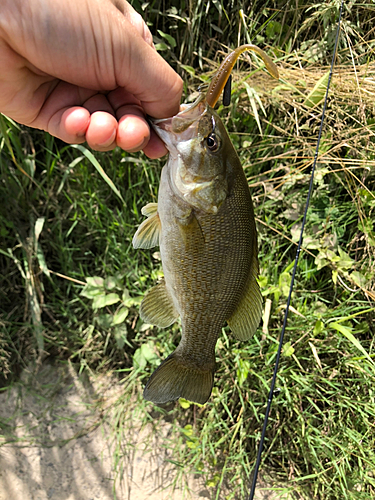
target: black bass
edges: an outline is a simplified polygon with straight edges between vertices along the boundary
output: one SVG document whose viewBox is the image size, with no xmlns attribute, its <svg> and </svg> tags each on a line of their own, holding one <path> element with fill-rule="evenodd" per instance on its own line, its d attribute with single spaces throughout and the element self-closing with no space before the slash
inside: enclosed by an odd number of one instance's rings
<svg viewBox="0 0 375 500">
<path fill-rule="evenodd" d="M 170 155 L 162 172 L 157 204 L 151 202 L 141 210 L 147 218 L 138 229 L 133 239 L 134 248 L 150 248 L 159 245 L 165 279 L 146 294 L 140 306 L 140 317 L 147 323 L 167 328 L 181 316 L 182 336 L 178 347 L 153 373 L 144 390 L 144 399 L 160 404 L 175 400 L 181 397 L 204 405 L 211 394 L 215 369 L 215 346 L 223 325 L 226 321 L 238 340 L 248 340 L 257 329 L 262 313 L 262 299 L 258 283 L 257 237 L 253 207 L 248 185 L 238 156 L 219 117 L 213 109 L 239 55 L 245 50 L 254 50 L 261 55 L 272 75 L 278 77 L 277 68 L 263 51 L 251 45 L 240 47 L 226 57 L 212 81 L 206 95 L 201 95 L 192 105 L 186 106 L 173 118 L 152 120 L 153 128 L 165 143 Z"/>
</svg>

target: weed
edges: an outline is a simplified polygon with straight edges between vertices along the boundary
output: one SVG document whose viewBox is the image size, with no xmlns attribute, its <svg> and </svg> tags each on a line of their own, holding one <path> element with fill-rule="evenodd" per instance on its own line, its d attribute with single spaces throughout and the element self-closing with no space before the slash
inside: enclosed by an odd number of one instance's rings
<svg viewBox="0 0 375 500">
<path fill-rule="evenodd" d="M 215 498 L 245 498 L 261 429 L 286 298 L 319 123 L 322 86 L 327 73 L 326 61 L 332 50 L 330 32 L 338 3 L 285 2 L 282 12 L 280 2 L 169 2 L 165 7 L 157 0 L 143 4 L 132 2 L 148 22 L 165 57 L 185 76 L 187 93 L 193 92 L 198 81 L 207 81 L 221 58 L 220 48 L 250 41 L 271 45 L 280 67 L 280 82 L 271 81 L 253 58 L 234 72 L 232 104 L 228 109 L 218 107 L 239 153 L 253 195 L 259 235 L 260 283 L 265 301 L 264 321 L 255 338 L 246 344 L 235 341 L 226 327 L 217 345 L 218 368 L 212 399 L 202 408 L 182 400 L 168 409 L 156 409 L 139 398 L 143 383 L 161 360 L 173 351 L 179 339 L 179 324 L 165 331 L 141 323 L 137 306 L 142 296 L 161 274 L 159 253 L 132 249 L 131 241 L 141 217 L 140 208 L 156 199 L 162 163 L 119 151 L 92 154 L 85 148 L 68 146 L 42 132 L 31 131 L 1 116 L 0 157 L 0 281 L 0 361 L 2 385 L 9 384 L 30 361 L 46 356 L 73 360 L 79 371 L 116 371 L 125 394 L 114 402 L 113 432 L 116 448 L 113 461 L 120 477 L 127 451 L 121 448 L 129 394 L 138 396 L 135 417 L 156 427 L 166 419 L 172 423 L 172 429 L 161 445 L 169 449 L 176 468 L 175 485 L 191 472 L 204 477 Z M 368 59 L 373 49 L 371 8 L 357 2 L 347 2 L 339 58 L 334 75 L 312 199 L 294 293 L 263 460 L 263 473 L 271 488 L 303 498 L 360 500 L 375 495 L 374 368 L 375 230 L 373 225 L 375 201 L 374 150 L 374 70 Z"/>
</svg>

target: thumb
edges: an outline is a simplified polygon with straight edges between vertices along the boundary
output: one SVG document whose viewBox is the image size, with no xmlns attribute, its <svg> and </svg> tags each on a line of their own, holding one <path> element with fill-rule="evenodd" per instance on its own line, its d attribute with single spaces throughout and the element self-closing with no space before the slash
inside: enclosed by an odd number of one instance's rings
<svg viewBox="0 0 375 500">
<path fill-rule="evenodd" d="M 126 57 L 120 57 L 116 58 L 115 76 L 118 87 L 123 87 L 137 98 L 141 103 L 142 107 L 148 115 L 157 118 L 163 118 L 172 116 L 179 111 L 180 102 L 182 91 L 183 83 L 181 79 L 159 54 L 139 37 L 134 37 L 128 47 L 129 52 Z"/>
<path fill-rule="evenodd" d="M 135 96 L 141 103 L 146 113 L 159 118 L 170 116 L 178 112 L 183 82 L 177 74 L 150 45 L 150 36 L 142 20 L 124 0 L 90 0 L 30 0 L 26 3 L 20 0 L 5 0 L 5 15 L 0 23 L 8 45 L 31 64 L 40 75 L 50 76 L 82 88 L 106 92 L 122 87 Z"/>
</svg>

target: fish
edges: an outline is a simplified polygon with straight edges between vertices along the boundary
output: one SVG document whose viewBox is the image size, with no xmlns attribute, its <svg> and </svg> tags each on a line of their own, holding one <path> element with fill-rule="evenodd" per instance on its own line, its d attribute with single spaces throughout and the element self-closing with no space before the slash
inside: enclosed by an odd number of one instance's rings
<svg viewBox="0 0 375 500">
<path fill-rule="evenodd" d="M 133 237 L 133 247 L 147 249 L 159 246 L 164 279 L 146 293 L 140 305 L 140 316 L 145 323 L 167 328 L 181 317 L 181 340 L 175 351 L 165 359 L 148 380 L 143 393 L 145 399 L 159 405 L 183 398 L 197 404 L 205 404 L 211 396 L 216 365 L 215 347 L 223 326 L 227 322 L 235 338 L 242 341 L 250 339 L 258 327 L 262 312 L 262 296 L 257 279 L 259 271 L 257 237 L 253 205 L 247 181 L 239 158 L 224 126 L 214 107 L 238 57 L 244 50 L 253 50 L 261 56 L 271 74 L 277 78 L 277 68 L 268 56 L 258 47 L 249 44 L 239 47 L 225 58 L 211 82 L 206 93 L 202 92 L 192 105 L 182 105 L 179 114 L 169 118 L 151 120 L 153 128 L 165 144 L 169 152 L 168 161 L 162 170 L 157 203 L 150 203 L 141 209 L 145 218 Z"/>
</svg>

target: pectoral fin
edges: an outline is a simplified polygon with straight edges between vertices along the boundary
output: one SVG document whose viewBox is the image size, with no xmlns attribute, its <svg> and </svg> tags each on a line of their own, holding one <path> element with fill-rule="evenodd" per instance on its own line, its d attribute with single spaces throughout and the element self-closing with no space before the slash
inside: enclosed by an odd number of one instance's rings
<svg viewBox="0 0 375 500">
<path fill-rule="evenodd" d="M 138 248 L 149 249 L 159 245 L 159 239 L 161 227 L 160 219 L 157 210 L 157 203 L 150 203 L 143 207 L 141 211 L 147 218 L 139 227 L 134 236 L 132 242 L 134 248 Z"/>
<path fill-rule="evenodd" d="M 204 251 L 205 238 L 201 227 L 194 211 L 190 210 L 190 211 L 186 213 L 186 217 L 182 218 L 183 217 L 176 218 L 176 224 L 179 230 L 181 238 L 184 243 L 186 253 L 196 255 L 203 251 Z"/>
<path fill-rule="evenodd" d="M 164 328 L 170 326 L 178 318 L 179 314 L 175 308 L 172 299 L 169 294 L 164 281 L 149 290 L 142 301 L 140 308 L 140 315 L 143 321 L 146 323 L 152 324 Z"/>
<path fill-rule="evenodd" d="M 259 324 L 262 313 L 262 297 L 259 286 L 256 279 L 258 274 L 257 252 L 254 252 L 253 264 L 252 266 L 250 275 L 242 298 L 237 308 L 231 317 L 227 320 L 228 324 L 236 338 L 240 340 L 247 340 L 253 336 Z"/>
</svg>

